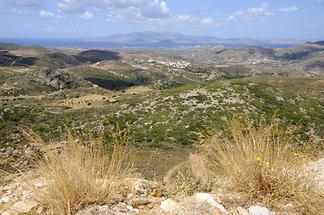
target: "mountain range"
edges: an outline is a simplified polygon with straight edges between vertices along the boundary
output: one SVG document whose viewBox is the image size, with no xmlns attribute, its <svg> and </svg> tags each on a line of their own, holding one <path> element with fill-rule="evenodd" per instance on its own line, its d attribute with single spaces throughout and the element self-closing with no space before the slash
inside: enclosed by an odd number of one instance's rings
<svg viewBox="0 0 324 215">
<path fill-rule="evenodd" d="M 162 44 L 195 45 L 242 45 L 244 46 L 249 45 L 284 45 L 290 45 L 302 43 L 305 42 L 301 40 L 289 39 L 267 40 L 261 40 L 250 38 L 228 38 L 228 39 L 210 36 L 194 36 L 171 32 L 155 32 L 147 31 L 145 32 L 138 32 L 123 34 L 118 34 L 110 36 L 97 38 L 91 38 L 86 40 L 91 41 L 99 42 L 122 43 L 145 44 Z"/>
</svg>

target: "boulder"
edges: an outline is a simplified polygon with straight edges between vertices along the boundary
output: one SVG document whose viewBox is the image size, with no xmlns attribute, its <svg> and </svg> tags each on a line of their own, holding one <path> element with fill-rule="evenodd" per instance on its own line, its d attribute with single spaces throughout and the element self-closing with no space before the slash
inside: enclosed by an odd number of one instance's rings
<svg viewBox="0 0 324 215">
<path fill-rule="evenodd" d="M 214 207 L 220 211 L 221 213 L 226 214 L 227 214 L 227 210 L 224 207 L 224 206 L 215 201 L 215 200 L 211 194 L 207 193 L 196 193 L 194 196 L 197 201 L 199 202 L 203 202 L 207 203 L 213 207 Z"/>
<path fill-rule="evenodd" d="M 251 215 L 274 215 L 275 213 L 270 211 L 268 208 L 257 205 L 253 205 L 255 206 L 251 206 L 248 210 Z"/>
</svg>

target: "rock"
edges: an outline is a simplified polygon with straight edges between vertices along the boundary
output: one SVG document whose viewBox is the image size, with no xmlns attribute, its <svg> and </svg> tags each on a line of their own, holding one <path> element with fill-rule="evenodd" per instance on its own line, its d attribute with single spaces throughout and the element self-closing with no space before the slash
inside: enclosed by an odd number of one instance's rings
<svg viewBox="0 0 324 215">
<path fill-rule="evenodd" d="M 290 203 L 287 204 L 283 207 L 285 211 L 290 211 L 294 209 L 295 208 L 294 204 Z"/>
<path fill-rule="evenodd" d="M 23 190 L 22 193 L 22 198 L 23 200 L 27 200 L 31 198 L 31 192 L 27 191 L 28 190 Z"/>
<path fill-rule="evenodd" d="M 248 210 L 251 215 L 273 215 L 276 213 L 271 212 L 268 208 L 257 205 L 253 205 L 255 206 L 251 206 Z"/>
<path fill-rule="evenodd" d="M 34 184 L 34 187 L 38 189 L 42 189 L 45 188 L 45 184 L 41 182 Z"/>
<path fill-rule="evenodd" d="M 177 203 L 177 202 L 171 199 L 167 199 L 167 200 L 162 201 L 160 205 L 160 207 L 163 211 L 171 213 L 176 211 L 179 210 L 180 206 Z"/>
<path fill-rule="evenodd" d="M 196 193 L 194 196 L 197 201 L 201 202 L 205 202 L 212 206 L 216 208 L 221 212 L 225 214 L 227 214 L 227 210 L 224 207 L 224 206 L 215 201 L 215 200 L 211 194 L 207 193 Z"/>
<path fill-rule="evenodd" d="M 130 209 L 134 209 L 130 206 L 127 206 L 126 203 L 118 203 L 118 204 L 113 206 L 113 208 L 114 210 L 122 213 L 127 213 Z"/>
<path fill-rule="evenodd" d="M 143 196 L 147 196 L 151 193 L 152 189 L 156 187 L 156 184 L 153 183 L 149 181 L 140 179 L 136 179 L 136 180 L 132 182 L 132 189 L 133 193 Z"/>
<path fill-rule="evenodd" d="M 239 215 L 250 215 L 250 213 L 245 209 L 241 207 L 237 207 L 236 210 L 236 211 L 238 214 Z"/>
<path fill-rule="evenodd" d="M 131 199 L 128 204 L 132 206 L 134 208 L 139 208 L 141 206 L 147 205 L 151 203 L 151 201 L 149 199 L 145 198 L 133 198 L 135 199 Z"/>
<path fill-rule="evenodd" d="M 112 206 L 112 211 L 116 212 L 114 213 L 110 213 L 106 215 L 118 214 L 119 215 L 126 215 L 131 213 L 131 214 L 135 213 L 139 213 L 139 209 L 134 208 L 131 206 L 129 206 L 124 203 L 119 203 L 119 204 Z"/>
<path fill-rule="evenodd" d="M 19 185 L 18 183 L 15 183 L 7 185 L 3 187 L 1 187 L 1 189 L 2 191 L 13 190 L 17 189 Z"/>
<path fill-rule="evenodd" d="M 0 204 L 4 204 L 9 202 L 11 200 L 10 196 L 4 196 L 0 198 Z"/>
<path fill-rule="evenodd" d="M 103 205 L 105 206 L 101 206 L 98 212 L 98 215 L 112 215 L 112 212 L 109 206 L 107 205 Z"/>
<path fill-rule="evenodd" d="M 45 84 L 51 86 L 56 89 L 60 89 L 69 88 L 73 86 L 73 85 L 72 81 L 68 75 L 63 73 L 63 72 L 53 70 L 48 68 L 44 68 L 40 71 L 39 76 Z"/>
<path fill-rule="evenodd" d="M 124 196 L 120 194 L 114 194 L 111 198 L 110 203 L 112 204 L 116 204 L 120 202 L 124 202 L 125 200 Z"/>
<path fill-rule="evenodd" d="M 162 191 L 159 189 L 154 189 L 151 194 L 154 198 L 155 197 L 161 198 L 163 195 Z"/>
<path fill-rule="evenodd" d="M 29 200 L 24 200 L 26 201 L 21 201 L 17 202 L 7 211 L 5 213 L 14 215 L 15 214 L 22 214 L 31 212 L 32 210 L 37 208 L 39 204 L 37 202 Z"/>
<path fill-rule="evenodd" d="M 132 206 L 128 206 L 124 203 L 117 203 L 119 204 L 109 206 L 107 205 L 99 206 L 101 205 L 90 205 L 86 207 L 80 211 L 75 214 L 76 215 L 125 215 L 137 213 L 140 211 L 138 209 L 134 209 Z"/>
<path fill-rule="evenodd" d="M 12 153 L 15 157 L 15 155 L 19 155 L 20 151 L 19 153 L 19 149 L 18 151 L 17 149 L 12 152 Z"/>
<path fill-rule="evenodd" d="M 100 206 L 98 205 L 90 205 L 86 207 L 74 215 L 89 215 L 98 214 L 99 210 L 100 210 Z"/>
<path fill-rule="evenodd" d="M 127 198 L 130 199 L 134 197 L 134 194 L 133 193 L 129 193 L 128 195 L 127 193 Z"/>
</svg>

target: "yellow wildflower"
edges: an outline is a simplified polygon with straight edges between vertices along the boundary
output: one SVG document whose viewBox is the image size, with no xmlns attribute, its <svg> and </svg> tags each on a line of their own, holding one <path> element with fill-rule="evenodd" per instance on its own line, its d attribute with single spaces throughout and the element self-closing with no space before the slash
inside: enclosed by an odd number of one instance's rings
<svg viewBox="0 0 324 215">
<path fill-rule="evenodd" d="M 257 162 L 260 162 L 262 160 L 261 157 L 257 156 L 256 159 Z"/>
</svg>

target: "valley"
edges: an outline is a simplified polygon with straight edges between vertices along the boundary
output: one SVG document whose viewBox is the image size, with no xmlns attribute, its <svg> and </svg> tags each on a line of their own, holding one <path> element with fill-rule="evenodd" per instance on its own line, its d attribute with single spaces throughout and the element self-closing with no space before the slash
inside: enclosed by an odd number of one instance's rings
<svg viewBox="0 0 324 215">
<path fill-rule="evenodd" d="M 103 50 L 49 49 L 1 44 L 2 52 L 0 73 L 1 77 L 0 105 L 1 115 L 1 131 L 3 138 L 1 140 L 2 154 L 9 156 L 8 149 L 23 150 L 27 142 L 20 136 L 19 127 L 30 126 L 42 136 L 49 138 L 58 137 L 66 126 L 72 130 L 89 129 L 97 130 L 104 126 L 107 121 L 115 125 L 123 126 L 130 125 L 134 134 L 133 138 L 137 145 L 144 145 L 150 148 L 189 146 L 200 139 L 195 134 L 206 126 L 215 127 L 223 130 L 228 118 L 235 114 L 242 112 L 251 115 L 267 114 L 270 118 L 273 114 L 289 122 L 316 129 L 319 139 L 323 139 L 323 79 L 324 71 L 317 62 L 324 57 L 324 46 L 309 44 L 299 45 L 294 48 L 282 49 L 267 49 L 259 47 L 234 48 L 214 47 L 200 47 L 195 49 L 159 50 L 137 49 L 107 51 Z M 31 58 L 36 58 L 27 65 L 19 63 Z M 311 68 L 309 62 L 315 62 Z M 2 165 L 6 166 L 5 159 Z"/>
<path fill-rule="evenodd" d="M 11 183 L 13 173 L 18 174 L 20 169 L 33 170 L 35 158 L 32 153 L 39 152 L 39 146 L 26 136 L 25 131 L 29 130 L 44 140 L 48 147 L 55 147 L 58 142 L 62 142 L 67 132 L 87 140 L 89 134 L 96 136 L 102 133 L 104 143 L 109 144 L 115 140 L 117 131 L 127 131 L 130 152 L 133 156 L 134 165 L 145 180 L 162 181 L 176 165 L 187 162 L 193 154 L 204 152 L 204 142 L 212 136 L 231 137 L 230 123 L 232 119 L 245 116 L 257 121 L 263 119 L 269 123 L 274 119 L 281 120 L 281 129 L 285 130 L 295 125 L 294 138 L 299 140 L 290 144 L 296 153 L 306 153 L 313 158 L 322 158 L 324 150 L 324 46 L 320 43 L 306 43 L 287 48 L 266 48 L 254 46 L 240 47 L 230 47 L 206 45 L 174 48 L 170 49 L 130 48 L 95 49 L 71 48 L 46 48 L 2 43 L 0 47 L 0 126 L 1 184 Z"/>
</svg>

